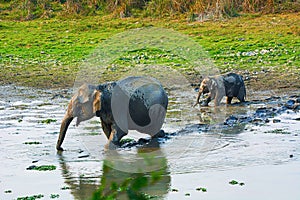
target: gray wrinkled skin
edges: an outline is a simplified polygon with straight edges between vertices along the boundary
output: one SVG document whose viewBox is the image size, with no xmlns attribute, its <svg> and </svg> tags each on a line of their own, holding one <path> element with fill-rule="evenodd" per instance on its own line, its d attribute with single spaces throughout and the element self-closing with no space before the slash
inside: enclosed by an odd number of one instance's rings
<svg viewBox="0 0 300 200">
<path fill-rule="evenodd" d="M 151 135 L 153 137 L 159 133 L 164 121 L 167 109 L 168 101 L 168 97 L 161 84 L 156 79 L 147 77 L 129 77 L 119 81 L 102 84 L 97 86 L 87 85 L 80 87 L 73 97 L 70 103 L 65 117 L 62 122 L 60 133 L 56 148 L 62 150 L 61 145 L 64 139 L 67 129 L 73 118 L 77 117 L 77 125 L 82 121 L 87 120 L 95 116 L 100 117 L 102 128 L 109 141 L 109 147 L 114 147 L 118 145 L 122 137 L 128 134 L 128 130 L 134 130 Z"/>
<path fill-rule="evenodd" d="M 214 76 L 210 77 L 206 77 L 201 83 L 197 99 L 195 106 L 201 102 L 199 102 L 201 94 L 205 94 L 207 93 L 209 94 L 207 99 L 206 99 L 202 105 L 207 106 L 211 100 L 214 100 L 215 107 L 219 105 L 223 97 L 225 96 L 227 97 L 226 102 L 227 104 L 231 104 L 233 97 L 235 97 L 241 102 L 245 102 L 246 92 L 246 90 L 242 76 L 234 73 L 226 73 L 228 74 Z"/>
</svg>

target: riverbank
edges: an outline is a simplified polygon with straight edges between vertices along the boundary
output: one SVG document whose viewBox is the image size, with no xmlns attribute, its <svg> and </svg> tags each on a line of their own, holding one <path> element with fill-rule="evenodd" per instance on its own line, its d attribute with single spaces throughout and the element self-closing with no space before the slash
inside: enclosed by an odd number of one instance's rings
<svg viewBox="0 0 300 200">
<path fill-rule="evenodd" d="M 30 21 L 22 21 L 0 20 L 0 71 L 0 85 L 13 83 L 18 85 L 31 86 L 43 88 L 69 88 L 73 86 L 77 73 L 81 68 L 85 60 L 92 55 L 95 50 L 100 49 L 103 42 L 118 34 L 128 30 L 147 27 L 158 27 L 175 31 L 190 38 L 198 44 L 207 54 L 216 69 L 221 73 L 233 71 L 243 74 L 248 88 L 253 90 L 288 89 L 300 89 L 300 63 L 299 59 L 300 43 L 300 16 L 297 12 L 288 14 L 273 14 L 269 15 L 247 14 L 233 18 L 215 21 L 199 21 L 191 22 L 184 17 L 159 19 L 147 18 L 130 18 L 118 19 L 106 16 L 83 17 L 76 19 L 63 19 L 59 18 L 49 19 L 38 19 Z M 125 62 L 122 56 L 106 64 L 108 68 L 121 68 L 120 72 L 116 71 L 109 76 L 113 76 L 117 73 L 121 73 L 124 65 L 133 69 L 137 63 L 167 65 L 177 69 L 193 83 L 200 81 L 202 73 L 195 73 L 194 66 L 188 63 L 189 58 L 182 58 L 172 52 L 159 49 L 138 49 L 125 55 Z M 108 81 L 112 77 L 106 77 Z"/>
</svg>

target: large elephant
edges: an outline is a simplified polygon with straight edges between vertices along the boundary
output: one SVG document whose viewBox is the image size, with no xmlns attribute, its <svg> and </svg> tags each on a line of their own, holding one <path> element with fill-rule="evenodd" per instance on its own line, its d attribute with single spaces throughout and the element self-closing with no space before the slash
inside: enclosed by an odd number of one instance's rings
<svg viewBox="0 0 300 200">
<path fill-rule="evenodd" d="M 97 86 L 84 84 L 78 90 L 72 98 L 68 106 L 67 111 L 61 125 L 59 137 L 56 146 L 57 150 L 63 150 L 61 146 L 67 131 L 69 125 L 74 118 L 77 117 L 76 126 L 82 121 L 90 119 L 95 116 L 100 117 L 102 128 L 106 136 L 109 140 L 109 146 L 118 146 L 121 138 L 127 134 L 129 130 L 134 130 L 151 135 L 153 137 L 159 133 L 165 118 L 168 102 L 168 98 L 166 93 L 161 84 L 154 78 L 138 76 L 133 77 L 129 77 L 118 81 L 101 84 Z"/>
<path fill-rule="evenodd" d="M 200 86 L 198 95 L 195 106 L 200 103 L 199 101 L 201 94 L 204 94 L 209 93 L 208 98 L 204 101 L 203 105 L 208 107 L 209 102 L 214 99 L 214 105 L 217 106 L 219 105 L 223 97 L 225 96 L 227 97 L 226 102 L 227 104 L 231 104 L 233 97 L 237 97 L 240 102 L 245 102 L 246 92 L 246 90 L 244 82 L 242 76 L 234 73 L 227 73 L 227 74 L 208 77 L 204 78 Z"/>
</svg>

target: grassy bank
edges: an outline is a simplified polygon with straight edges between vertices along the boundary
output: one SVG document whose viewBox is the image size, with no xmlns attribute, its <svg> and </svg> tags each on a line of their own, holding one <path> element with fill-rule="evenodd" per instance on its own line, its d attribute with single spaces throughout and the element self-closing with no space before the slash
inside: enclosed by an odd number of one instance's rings
<svg viewBox="0 0 300 200">
<path fill-rule="evenodd" d="M 119 19 L 108 17 L 83 17 L 76 19 L 68 19 L 56 18 L 45 20 L 39 19 L 28 21 L 0 20 L 0 68 L 1 72 L 0 79 L 1 84 L 15 83 L 23 85 L 43 87 L 71 87 L 81 63 L 96 48 L 105 40 L 117 34 L 130 29 L 150 26 L 168 28 L 187 35 L 207 50 L 216 65 L 222 72 L 231 71 L 237 71 L 249 77 L 249 83 L 253 88 L 268 89 L 291 87 L 300 88 L 300 27 L 300 16 L 298 12 L 289 14 L 255 15 L 245 15 L 238 17 L 224 20 L 199 22 L 191 22 L 185 17 L 160 19 L 146 18 L 129 18 Z M 192 74 L 193 70 L 187 68 L 185 72 L 187 76 L 193 76 L 191 80 L 200 79 Z M 157 54 L 152 52 L 149 49 L 149 54 Z M 158 62 L 169 62 L 166 60 Z"/>
</svg>

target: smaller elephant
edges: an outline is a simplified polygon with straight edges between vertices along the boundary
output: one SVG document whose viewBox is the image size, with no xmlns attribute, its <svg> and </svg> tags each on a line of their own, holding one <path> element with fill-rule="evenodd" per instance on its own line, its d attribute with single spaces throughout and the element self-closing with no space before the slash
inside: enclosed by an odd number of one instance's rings
<svg viewBox="0 0 300 200">
<path fill-rule="evenodd" d="M 246 90 L 242 76 L 234 73 L 229 73 L 222 75 L 218 75 L 204 78 L 204 80 L 202 81 L 200 86 L 198 95 L 195 106 L 200 103 L 199 101 L 201 94 L 204 94 L 209 93 L 208 98 L 204 101 L 203 105 L 208 107 L 209 102 L 214 99 L 214 105 L 217 106 L 219 105 L 223 97 L 226 96 L 227 98 L 226 103 L 230 105 L 233 98 L 233 97 L 237 97 L 237 99 L 241 102 L 245 102 L 246 92 Z"/>
<path fill-rule="evenodd" d="M 65 137 L 68 127 L 72 120 L 77 117 L 76 126 L 82 121 L 90 119 L 95 116 L 100 117 L 102 129 L 109 140 L 109 147 L 119 146 L 121 138 L 127 134 L 129 130 L 136 130 L 154 137 L 159 136 L 163 131 L 160 130 L 163 124 L 167 109 L 168 101 L 167 95 L 161 84 L 155 78 L 135 76 L 133 77 L 129 77 L 118 81 L 101 84 L 97 86 L 84 84 L 77 91 L 72 98 L 68 106 L 66 114 L 61 124 L 60 132 L 56 147 L 57 150 L 63 150 L 61 146 Z"/>
</svg>

